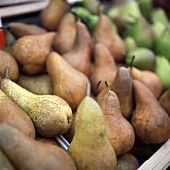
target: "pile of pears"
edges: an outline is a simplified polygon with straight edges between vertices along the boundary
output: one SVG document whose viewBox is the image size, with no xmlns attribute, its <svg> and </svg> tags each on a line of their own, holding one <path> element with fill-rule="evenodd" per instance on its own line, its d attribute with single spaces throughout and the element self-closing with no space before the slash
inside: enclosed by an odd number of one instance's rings
<svg viewBox="0 0 170 170">
<path fill-rule="evenodd" d="M 6 48 L 0 49 L 0 153 L 1 157 L 0 168 L 11 170 L 64 170 L 137 170 L 143 162 L 151 157 L 170 137 L 170 42 L 169 19 L 162 8 L 154 8 L 150 0 L 128 1 L 124 3 L 117 1 L 111 4 L 94 0 L 85 0 L 81 2 L 70 4 L 63 0 L 50 0 L 48 5 L 39 13 L 39 25 L 34 25 L 29 23 L 15 22 L 8 23 L 5 27 Z M 68 148 L 64 150 L 56 139 L 62 135 L 69 143 Z"/>
</svg>

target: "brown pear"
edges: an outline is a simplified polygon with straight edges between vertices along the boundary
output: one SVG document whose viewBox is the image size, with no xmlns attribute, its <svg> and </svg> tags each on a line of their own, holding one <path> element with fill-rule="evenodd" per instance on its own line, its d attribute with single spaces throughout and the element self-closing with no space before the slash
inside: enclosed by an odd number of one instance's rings
<svg viewBox="0 0 170 170">
<path fill-rule="evenodd" d="M 71 126 L 65 134 L 63 134 L 63 135 L 70 144 L 74 136 L 75 132 L 75 127 L 76 117 L 76 113 L 78 112 L 73 112 L 73 114 Z"/>
<path fill-rule="evenodd" d="M 167 90 L 163 92 L 163 95 L 162 93 L 159 99 L 159 102 L 160 104 L 167 113 L 168 113 L 168 114 L 170 118 L 170 88 L 168 89 Z"/>
<path fill-rule="evenodd" d="M 37 141 L 47 144 L 53 145 L 57 145 L 58 147 L 58 145 L 55 139 L 51 137 L 52 138 L 47 137 L 38 136 L 36 137 L 36 141 Z"/>
<path fill-rule="evenodd" d="M 1 170 L 15 170 L 15 169 L 5 154 L 0 150 L 0 166 Z"/>
<path fill-rule="evenodd" d="M 36 75 L 27 75 L 20 73 L 17 80 L 17 84 L 31 92 L 35 94 L 43 95 L 48 94 L 53 94 L 53 89 L 51 80 L 48 74 L 44 74 L 44 73 Z"/>
<path fill-rule="evenodd" d="M 122 39 L 119 35 L 120 34 L 116 33 L 112 25 L 112 23 L 108 16 L 102 13 L 101 15 L 100 13 L 99 19 L 95 27 L 93 36 L 94 35 L 96 40 L 102 43 L 108 48 L 116 62 L 120 62 L 124 60 L 124 56 L 126 52 L 126 47 Z"/>
<path fill-rule="evenodd" d="M 137 170 L 139 168 L 139 164 L 138 160 L 134 155 L 130 153 L 125 153 L 127 154 L 124 154 L 120 156 L 118 156 L 118 161 L 117 170 Z"/>
<path fill-rule="evenodd" d="M 17 40 L 16 41 L 12 47 L 12 54 L 18 63 L 22 72 L 26 74 L 32 75 L 40 73 L 44 70 L 45 66 L 45 62 L 47 57 L 50 52 L 53 41 L 56 34 L 57 33 L 51 32 L 46 33 L 37 35 L 29 35 L 22 37 Z"/>
<path fill-rule="evenodd" d="M 48 32 L 45 29 L 40 26 L 32 24 L 29 24 L 21 22 L 12 22 L 8 24 L 8 29 L 13 36 L 17 39 L 23 36 L 28 35 L 35 35 L 44 33 Z"/>
<path fill-rule="evenodd" d="M 69 155 L 69 154 L 59 147 L 55 145 L 51 145 L 42 143 L 30 138 L 20 131 L 14 127 L 8 124 L 1 122 L 0 123 L 0 148 L 17 170 L 21 170 L 25 169 L 30 170 L 28 169 L 35 170 L 48 170 L 46 169 L 53 170 L 59 169 L 68 170 L 76 170 L 75 164 L 74 163 L 72 159 Z"/>
<path fill-rule="evenodd" d="M 162 85 L 160 79 L 154 72 L 147 70 L 139 70 L 138 68 L 132 67 L 130 70 L 130 75 L 131 73 L 132 78 L 140 81 L 148 87 L 153 93 L 156 97 L 157 98 L 159 97 L 162 91 Z"/>
<path fill-rule="evenodd" d="M 33 124 L 29 116 L 13 101 L 1 90 L 0 91 L 0 121 L 3 121 L 19 129 L 20 130 L 28 136 L 32 138 L 35 138 L 35 129 Z"/>
<path fill-rule="evenodd" d="M 116 156 L 124 154 L 131 150 L 132 146 L 133 147 L 135 139 L 135 136 L 133 128 L 131 124 L 122 116 L 119 99 L 118 98 L 115 92 L 111 91 L 109 91 L 103 98 L 103 99 L 98 102 L 101 109 L 103 113 L 104 118 L 106 125 L 106 130 L 107 136 L 111 144 L 115 151 L 116 155 Z"/>
<path fill-rule="evenodd" d="M 58 96 L 59 96 L 65 100 L 70 106 L 73 109 L 71 110 L 76 110 L 79 104 L 82 100 L 86 94 L 86 84 L 89 83 L 89 79 L 82 73 L 71 66 L 62 56 L 55 52 L 51 52 L 47 58 L 46 64 L 48 72 L 52 81 L 53 87 L 53 93 Z"/>
<path fill-rule="evenodd" d="M 135 111 L 134 112 L 132 116 L 131 123 L 135 131 L 136 137 L 139 142 L 143 144 L 157 144 L 162 143 L 168 140 L 170 136 L 170 120 L 168 115 L 165 111 L 161 106 L 158 101 L 154 95 L 149 89 L 148 87 L 138 80 L 133 80 L 133 87 L 136 105 Z"/>
<path fill-rule="evenodd" d="M 0 80 L 3 77 L 5 68 L 8 67 L 9 69 L 9 78 L 14 81 L 16 81 L 18 77 L 19 71 L 19 69 L 18 64 L 13 56 L 9 53 L 3 50 L 0 50 Z"/>
<path fill-rule="evenodd" d="M 54 40 L 53 46 L 54 50 L 60 54 L 62 54 L 66 53 L 71 50 L 74 44 L 76 36 L 77 31 L 76 24 L 76 18 L 74 14 L 70 12 L 67 12 L 63 17 L 59 25 L 57 35 Z"/>
<path fill-rule="evenodd" d="M 133 104 L 132 87 L 132 79 L 127 68 L 123 67 L 119 67 L 116 74 L 115 78 L 110 87 L 111 90 L 115 92 L 118 98 L 120 103 L 121 111 L 122 115 L 126 118 L 129 118 L 131 116 L 132 112 Z M 100 101 L 107 92 L 106 88 L 105 90 L 104 88 L 97 96 L 97 101 Z"/>
<path fill-rule="evenodd" d="M 67 11 L 68 11 L 69 7 L 69 6 L 65 0 L 50 0 L 48 5 L 41 11 L 40 16 L 40 22 L 42 26 L 48 30 L 52 31 L 56 31 L 62 19 L 62 18 Z"/>
<path fill-rule="evenodd" d="M 94 61 L 94 68 L 91 74 L 90 78 L 93 94 L 97 94 L 98 93 L 105 87 L 104 84 L 101 84 L 96 90 L 97 85 L 99 81 L 103 80 L 107 81 L 108 85 L 110 86 L 114 79 L 117 71 L 117 66 L 114 59 L 111 54 L 109 50 L 101 43 L 99 42 L 100 43 L 96 43 L 93 50 L 94 54 L 93 53 Z"/>
<path fill-rule="evenodd" d="M 71 50 L 63 55 L 62 55 L 64 59 L 76 69 L 81 72 L 85 74 L 88 77 L 90 75 L 91 69 L 91 37 L 89 32 L 85 24 L 80 22 L 77 22 L 77 27 L 76 25 L 77 31 L 77 32 L 74 46 L 73 46 L 72 50 Z"/>
</svg>

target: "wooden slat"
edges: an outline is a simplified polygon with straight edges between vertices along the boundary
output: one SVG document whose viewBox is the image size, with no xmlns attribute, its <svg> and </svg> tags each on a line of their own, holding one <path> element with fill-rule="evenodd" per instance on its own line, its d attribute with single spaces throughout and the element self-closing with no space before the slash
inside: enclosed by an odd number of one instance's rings
<svg viewBox="0 0 170 170">
<path fill-rule="evenodd" d="M 152 156 L 139 167 L 138 170 L 166 170 L 169 165 L 170 167 L 170 139 L 165 143 L 163 144 L 159 150 L 155 152 Z"/>
<path fill-rule="evenodd" d="M 13 16 L 20 15 L 28 13 L 35 12 L 41 10 L 45 7 L 46 7 L 49 2 L 49 0 L 45 0 L 38 2 L 34 2 L 27 4 L 17 5 L 13 6 L 9 6 L 1 8 L 0 9 L 0 16 L 3 18 Z"/>
</svg>

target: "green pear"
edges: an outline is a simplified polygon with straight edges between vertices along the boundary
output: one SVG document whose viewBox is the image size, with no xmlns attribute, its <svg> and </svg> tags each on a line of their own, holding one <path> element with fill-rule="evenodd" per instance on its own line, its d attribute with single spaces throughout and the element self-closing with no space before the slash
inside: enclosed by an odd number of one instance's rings
<svg viewBox="0 0 170 170">
<path fill-rule="evenodd" d="M 152 10 L 151 15 L 151 20 L 153 23 L 158 22 L 160 22 L 167 27 L 169 26 L 169 21 L 167 16 L 163 8 L 156 8 Z"/>
<path fill-rule="evenodd" d="M 86 25 L 91 34 L 93 34 L 93 31 L 95 26 L 99 19 L 99 16 L 91 13 L 90 12 L 87 8 L 80 6 L 74 6 L 76 7 L 72 7 L 71 10 L 72 11 L 76 13 L 80 18 L 81 21 L 85 23 L 86 23 Z"/>
<path fill-rule="evenodd" d="M 138 46 L 143 47 L 151 48 L 153 45 L 154 39 L 154 35 L 152 31 L 151 27 L 148 21 L 142 16 L 138 17 L 140 18 L 135 19 L 135 21 L 129 25 L 129 26 L 126 31 L 126 36 L 130 36 L 133 37 L 138 45 Z"/>
<path fill-rule="evenodd" d="M 161 36 L 162 36 L 166 29 L 166 26 L 160 22 L 153 22 L 155 23 L 151 24 L 151 28 L 153 32 L 155 39 L 157 39 Z"/>
<path fill-rule="evenodd" d="M 140 10 L 142 14 L 145 18 L 150 19 L 151 11 L 153 7 L 152 6 L 152 0 L 139 0 L 138 3 Z"/>
<path fill-rule="evenodd" d="M 135 38 L 133 38 L 129 36 L 125 38 L 124 41 L 127 48 L 127 50 L 128 52 L 133 50 L 137 48 L 137 45 L 134 39 Z"/>
<path fill-rule="evenodd" d="M 162 35 L 158 37 L 155 41 L 153 45 L 153 51 L 156 53 L 154 54 L 162 55 L 168 59 L 170 62 L 170 33 L 169 31 L 165 31 L 161 34 Z"/>
<path fill-rule="evenodd" d="M 73 159 L 76 165 L 77 169 L 78 170 L 112 170 L 116 169 L 117 160 L 114 149 L 112 147 L 106 135 L 106 125 L 104 119 L 103 114 L 100 107 L 96 101 L 92 98 L 88 96 L 86 96 L 79 105 L 77 110 L 76 117 L 75 133 L 72 141 L 68 149 L 68 152 Z"/>
<path fill-rule="evenodd" d="M 155 55 L 153 51 L 147 48 L 141 47 L 139 47 L 135 49 L 128 52 L 126 57 L 125 59 L 125 63 L 128 65 L 130 65 L 133 57 L 134 55 L 135 57 L 133 61 L 132 66 L 136 67 L 142 70 L 151 70 L 151 71 L 155 69 L 156 59 L 155 60 Z"/>
<path fill-rule="evenodd" d="M 170 86 L 170 64 L 168 60 L 163 56 L 158 56 L 157 54 L 156 59 L 156 67 L 154 71 L 156 73 L 160 79 L 162 84 L 163 90 L 168 89 Z"/>
<path fill-rule="evenodd" d="M 137 1 L 127 1 L 127 3 L 125 3 L 121 9 L 119 14 L 122 20 L 126 23 L 134 23 L 136 20 L 137 19 L 141 16 L 141 12 L 139 7 Z"/>
<path fill-rule="evenodd" d="M 69 128 L 70 128 L 72 120 L 72 111 L 70 107 L 67 102 L 63 99 L 55 95 L 37 95 L 30 92 L 9 79 L 7 73 L 8 69 L 6 69 L 5 76 L 1 81 L 1 90 L 5 93 L 17 104 L 26 112 L 31 119 L 35 127 L 36 132 L 41 135 L 44 136 L 49 137 L 53 137 L 66 133 Z"/>
</svg>

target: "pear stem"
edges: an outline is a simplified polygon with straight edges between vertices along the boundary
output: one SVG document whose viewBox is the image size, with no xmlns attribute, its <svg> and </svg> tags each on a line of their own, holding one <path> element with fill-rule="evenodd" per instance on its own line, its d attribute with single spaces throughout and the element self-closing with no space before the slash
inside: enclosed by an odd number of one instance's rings
<svg viewBox="0 0 170 170">
<path fill-rule="evenodd" d="M 4 71 L 4 78 L 9 79 L 9 68 L 7 66 Z"/>
<path fill-rule="evenodd" d="M 102 80 L 104 81 L 99 81 L 96 88 L 97 90 L 101 82 L 104 82 L 107 89 L 109 95 L 111 92 L 111 91 L 108 85 L 107 81 L 106 81 Z"/>
<path fill-rule="evenodd" d="M 135 57 L 133 54 L 129 67 L 130 65 L 130 71 L 132 71 L 133 64 Z"/>
<path fill-rule="evenodd" d="M 86 96 L 90 97 L 90 93 L 91 89 L 90 83 L 87 83 L 86 86 Z"/>
</svg>

